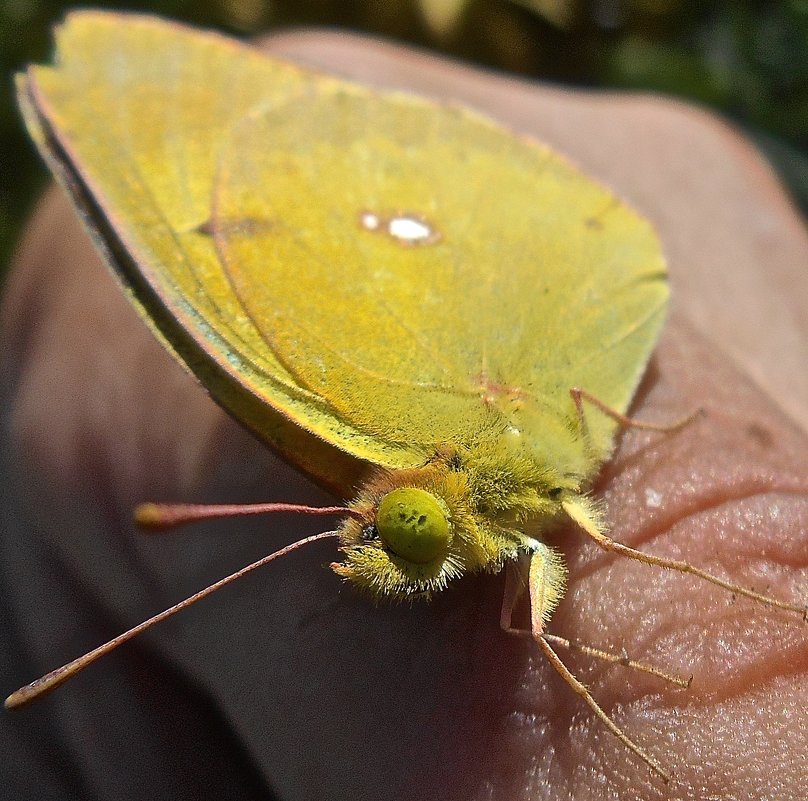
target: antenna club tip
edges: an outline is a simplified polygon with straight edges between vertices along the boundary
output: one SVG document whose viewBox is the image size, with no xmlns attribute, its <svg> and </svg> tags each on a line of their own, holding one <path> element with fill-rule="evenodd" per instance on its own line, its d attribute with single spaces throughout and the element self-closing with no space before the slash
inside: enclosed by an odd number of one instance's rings
<svg viewBox="0 0 808 801">
<path fill-rule="evenodd" d="M 133 518 L 137 526 L 144 528 L 160 528 L 166 524 L 165 516 L 159 506 L 153 503 L 147 502 L 138 505 L 133 512 Z"/>
<path fill-rule="evenodd" d="M 4 702 L 4 709 L 8 711 L 13 711 L 24 705 L 27 699 L 27 695 L 20 690 L 17 690 L 9 695 Z"/>
</svg>

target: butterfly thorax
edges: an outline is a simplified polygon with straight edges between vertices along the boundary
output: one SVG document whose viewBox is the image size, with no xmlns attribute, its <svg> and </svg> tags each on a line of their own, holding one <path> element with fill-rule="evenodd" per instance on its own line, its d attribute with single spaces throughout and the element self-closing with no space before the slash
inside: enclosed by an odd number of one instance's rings
<svg viewBox="0 0 808 801">
<path fill-rule="evenodd" d="M 345 521 L 340 531 L 345 559 L 333 566 L 337 573 L 374 598 L 402 600 L 425 596 L 443 588 L 452 580 L 470 572 L 498 572 L 508 560 L 516 559 L 520 551 L 529 550 L 531 541 L 563 518 L 562 501 L 581 492 L 581 476 L 565 474 L 536 459 L 516 439 L 486 436 L 468 446 L 441 446 L 427 463 L 417 468 L 379 471 L 366 483 L 350 506 L 358 515 Z"/>
</svg>

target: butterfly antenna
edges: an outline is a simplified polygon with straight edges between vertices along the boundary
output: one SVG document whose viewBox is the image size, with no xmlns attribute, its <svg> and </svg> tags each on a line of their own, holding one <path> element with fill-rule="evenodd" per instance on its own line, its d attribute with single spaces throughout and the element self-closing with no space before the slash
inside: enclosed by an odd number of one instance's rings
<svg viewBox="0 0 808 801">
<path fill-rule="evenodd" d="M 339 537 L 338 531 L 329 531 L 307 537 L 290 544 L 250 564 L 212 584 L 175 605 L 157 614 L 95 649 L 17 690 L 5 699 L 5 708 L 10 710 L 21 707 L 39 698 L 53 690 L 106 654 L 151 627 L 196 603 L 224 586 L 273 561 L 316 541 Z"/>
<path fill-rule="evenodd" d="M 151 531 L 163 531 L 190 523 L 227 517 L 240 517 L 273 513 L 289 513 L 315 516 L 320 515 L 338 515 L 360 517 L 356 511 L 347 507 L 336 506 L 318 507 L 285 503 L 229 504 L 167 504 L 143 503 L 135 508 L 134 518 L 137 525 Z"/>
</svg>

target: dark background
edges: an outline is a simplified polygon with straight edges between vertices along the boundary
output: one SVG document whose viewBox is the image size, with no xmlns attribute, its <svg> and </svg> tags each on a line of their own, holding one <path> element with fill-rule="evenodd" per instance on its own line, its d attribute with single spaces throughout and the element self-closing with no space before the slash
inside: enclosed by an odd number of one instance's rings
<svg viewBox="0 0 808 801">
<path fill-rule="evenodd" d="M 104 7 L 148 11 L 247 37 L 275 28 L 295 26 L 339 27 L 381 35 L 507 72 L 574 86 L 658 91 L 703 104 L 740 124 L 770 158 L 804 212 L 808 212 L 808 1 L 692 0 L 387 0 L 170 0 L 127 4 L 103 3 Z M 50 28 L 72 4 L 46 0 L 1 0 L 0 5 L 0 66 L 4 75 L 0 105 L 0 265 L 5 264 L 33 200 L 46 174 L 23 130 L 14 104 L 10 74 L 29 61 L 44 61 L 50 56 Z"/>
</svg>

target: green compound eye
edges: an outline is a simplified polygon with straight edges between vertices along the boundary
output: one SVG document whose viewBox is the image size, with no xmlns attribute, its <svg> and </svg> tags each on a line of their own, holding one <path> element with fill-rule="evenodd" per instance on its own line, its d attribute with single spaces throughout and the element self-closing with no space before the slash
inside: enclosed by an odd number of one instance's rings
<svg viewBox="0 0 808 801">
<path fill-rule="evenodd" d="M 447 552 L 452 537 L 447 508 L 438 498 L 425 490 L 414 488 L 400 488 L 387 493 L 379 504 L 376 515 L 376 526 L 381 540 L 394 554 L 413 563 L 422 564 L 430 562 Z"/>
</svg>

